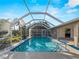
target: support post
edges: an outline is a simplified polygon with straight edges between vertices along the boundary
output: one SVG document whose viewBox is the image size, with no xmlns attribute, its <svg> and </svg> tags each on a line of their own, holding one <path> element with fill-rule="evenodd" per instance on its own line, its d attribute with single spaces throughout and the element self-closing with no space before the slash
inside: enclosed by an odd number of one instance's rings
<svg viewBox="0 0 79 59">
<path fill-rule="evenodd" d="M 74 45 L 77 46 L 78 46 L 78 37 L 79 33 L 78 35 L 79 30 L 78 32 L 78 27 L 79 27 L 77 23 L 74 27 Z"/>
<path fill-rule="evenodd" d="M 33 37 L 31 35 L 31 29 L 29 29 L 29 38 Z"/>
</svg>

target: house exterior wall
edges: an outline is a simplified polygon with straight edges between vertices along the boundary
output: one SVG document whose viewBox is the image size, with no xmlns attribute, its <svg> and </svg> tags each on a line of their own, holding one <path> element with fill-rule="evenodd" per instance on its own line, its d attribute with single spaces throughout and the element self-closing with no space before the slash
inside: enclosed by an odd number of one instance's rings
<svg viewBox="0 0 79 59">
<path fill-rule="evenodd" d="M 4 20 L 2 22 L 0 19 L 0 32 L 6 31 L 7 33 L 10 29 L 10 23 L 9 22 Z"/>
<path fill-rule="evenodd" d="M 71 38 L 73 38 L 74 34 L 74 24 L 70 24 L 68 25 L 67 25 L 57 28 L 57 38 L 66 38 L 65 35 L 66 28 L 67 29 L 71 29 Z"/>
<path fill-rule="evenodd" d="M 71 37 L 73 40 L 74 36 L 74 29 L 75 25 L 79 25 L 79 21 L 71 23 L 61 26 L 60 26 L 56 28 L 51 29 L 52 33 L 52 37 L 54 38 L 58 38 L 56 39 L 61 38 L 66 38 L 65 35 L 66 28 L 67 29 L 71 29 Z M 78 30 L 79 30 L 79 29 L 78 28 Z M 78 36 L 79 36 L 79 35 L 78 34 Z"/>
<path fill-rule="evenodd" d="M 51 32 L 52 38 L 56 39 L 57 37 L 57 29 L 51 29 Z"/>
</svg>

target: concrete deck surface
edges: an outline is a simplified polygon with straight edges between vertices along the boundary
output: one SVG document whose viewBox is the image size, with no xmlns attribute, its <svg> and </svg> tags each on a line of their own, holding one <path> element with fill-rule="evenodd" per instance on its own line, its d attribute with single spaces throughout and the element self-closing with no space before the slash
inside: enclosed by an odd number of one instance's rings
<svg viewBox="0 0 79 59">
<path fill-rule="evenodd" d="M 41 52 L 32 52 L 28 53 L 14 53 L 10 54 L 7 58 L 4 59 L 70 59 L 74 58 L 70 56 L 65 54 L 59 53 L 55 53 L 49 52 L 51 53 L 43 52 L 45 53 Z"/>
</svg>

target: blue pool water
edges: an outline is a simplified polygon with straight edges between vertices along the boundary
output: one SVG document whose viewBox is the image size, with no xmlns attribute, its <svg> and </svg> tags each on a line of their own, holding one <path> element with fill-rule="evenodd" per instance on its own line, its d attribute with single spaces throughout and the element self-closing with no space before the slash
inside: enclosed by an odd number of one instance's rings
<svg viewBox="0 0 79 59">
<path fill-rule="evenodd" d="M 70 46 L 78 50 L 79 50 L 79 48 L 73 45 L 68 45 Z"/>
<path fill-rule="evenodd" d="M 11 50 L 11 51 L 22 52 L 56 52 L 61 50 L 60 45 L 53 41 L 53 43 L 51 39 L 52 38 L 44 37 L 32 37 L 32 38 L 27 40 L 18 46 Z"/>
</svg>

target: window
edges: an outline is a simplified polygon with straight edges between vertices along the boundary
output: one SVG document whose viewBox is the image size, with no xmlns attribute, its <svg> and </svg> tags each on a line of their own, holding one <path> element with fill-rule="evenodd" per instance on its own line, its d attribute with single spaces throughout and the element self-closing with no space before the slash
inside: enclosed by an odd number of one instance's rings
<svg viewBox="0 0 79 59">
<path fill-rule="evenodd" d="M 71 38 L 71 29 L 66 29 L 65 34 L 65 38 Z"/>
</svg>

